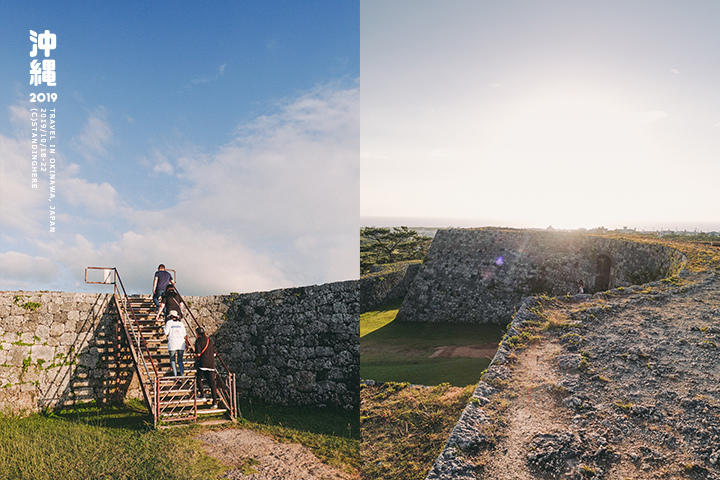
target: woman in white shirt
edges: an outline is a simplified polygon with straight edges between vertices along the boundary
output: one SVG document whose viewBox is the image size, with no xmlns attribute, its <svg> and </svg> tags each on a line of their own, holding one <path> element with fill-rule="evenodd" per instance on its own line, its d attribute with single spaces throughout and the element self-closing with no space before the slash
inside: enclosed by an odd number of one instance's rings
<svg viewBox="0 0 720 480">
<path fill-rule="evenodd" d="M 190 345 L 184 324 L 179 320 L 179 316 L 177 310 L 171 310 L 168 315 L 168 322 L 166 322 L 164 329 L 164 333 L 168 338 L 168 348 L 170 356 L 170 362 L 173 376 L 178 376 L 178 369 L 181 377 L 184 375 L 184 371 L 183 356 L 186 345 Z"/>
</svg>

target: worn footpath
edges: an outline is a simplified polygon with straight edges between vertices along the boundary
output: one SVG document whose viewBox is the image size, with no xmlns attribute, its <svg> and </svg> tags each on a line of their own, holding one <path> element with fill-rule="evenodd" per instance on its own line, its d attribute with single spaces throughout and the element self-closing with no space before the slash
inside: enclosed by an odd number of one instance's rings
<svg viewBox="0 0 720 480">
<path fill-rule="evenodd" d="M 596 294 L 550 299 L 528 299 L 520 309 L 494 361 L 477 388 L 428 479 L 492 479 L 505 480 L 545 478 L 589 479 L 720 479 L 720 274 L 712 272 L 688 274 L 680 281 L 659 282 Z"/>
<path fill-rule="evenodd" d="M 230 467 L 223 477 L 235 480 L 245 479 L 250 480 L 276 480 L 293 479 L 316 480 L 351 480 L 358 477 L 340 471 L 321 462 L 310 450 L 299 444 L 280 443 L 266 436 L 248 429 L 228 429 L 203 433 L 196 438 L 201 441 L 206 452 Z M 242 466 L 247 466 L 249 458 L 253 460 L 251 467 L 254 473 L 243 473 Z"/>
</svg>

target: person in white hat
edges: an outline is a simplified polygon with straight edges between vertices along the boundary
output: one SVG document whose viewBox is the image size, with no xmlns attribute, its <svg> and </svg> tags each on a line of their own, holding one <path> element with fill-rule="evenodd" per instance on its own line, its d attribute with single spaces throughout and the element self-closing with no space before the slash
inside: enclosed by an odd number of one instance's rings
<svg viewBox="0 0 720 480">
<path fill-rule="evenodd" d="M 168 314 L 168 320 L 165 325 L 164 333 L 168 338 L 168 348 L 170 356 L 170 364 L 174 376 L 178 376 L 178 370 L 181 377 L 184 375 L 183 355 L 186 347 L 190 345 L 187 335 L 186 329 L 184 325 L 180 320 L 177 310 L 171 310 Z"/>
</svg>

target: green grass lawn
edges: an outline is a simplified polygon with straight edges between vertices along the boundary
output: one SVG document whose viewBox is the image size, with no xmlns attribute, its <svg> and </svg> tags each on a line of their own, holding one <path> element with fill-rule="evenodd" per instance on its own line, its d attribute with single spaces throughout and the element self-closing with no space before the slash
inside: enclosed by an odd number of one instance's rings
<svg viewBox="0 0 720 480">
<path fill-rule="evenodd" d="M 208 427 L 190 426 L 161 430 L 151 429 L 152 420 L 142 403 L 132 401 L 122 407 L 102 407 L 91 404 L 70 410 L 24 417 L 0 414 L 0 478 L 29 480 L 74 479 L 180 480 L 191 479 L 205 480 L 216 478 L 227 469 L 218 462 L 205 454 L 195 436 Z M 249 428 L 275 438 L 279 441 L 300 443 L 308 447 L 322 460 L 346 471 L 356 473 L 360 470 L 358 412 L 312 408 L 271 407 L 267 405 L 244 403 L 241 407 L 245 416 L 237 425 L 214 428 Z"/>
<path fill-rule="evenodd" d="M 377 310 L 368 312 L 361 314 L 360 327 L 360 338 L 383 327 L 394 320 L 400 307 L 402 300 L 398 301 L 382 307 Z"/>
<path fill-rule="evenodd" d="M 498 344 L 505 332 L 504 326 L 493 324 L 467 324 L 404 322 L 393 321 L 400 306 L 396 304 L 362 314 L 360 320 L 361 339 L 360 343 L 361 357 L 360 372 L 361 378 L 385 382 L 390 381 L 415 383 L 425 385 L 437 385 L 445 383 L 461 387 L 479 382 L 482 371 L 486 369 L 490 362 L 490 358 L 465 358 L 461 357 L 439 358 L 429 358 L 439 346 L 462 346 L 478 344 Z"/>
</svg>

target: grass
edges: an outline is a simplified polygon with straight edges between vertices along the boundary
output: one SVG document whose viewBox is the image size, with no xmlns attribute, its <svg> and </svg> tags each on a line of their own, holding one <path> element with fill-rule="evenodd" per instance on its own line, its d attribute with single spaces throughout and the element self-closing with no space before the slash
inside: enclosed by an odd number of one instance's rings
<svg viewBox="0 0 720 480">
<path fill-rule="evenodd" d="M 403 381 L 420 385 L 438 385 L 444 383 L 448 383 L 453 386 L 464 386 L 477 384 L 480 379 L 481 372 L 489 367 L 490 359 L 461 358 L 439 359 L 431 359 L 427 362 L 423 361 L 412 362 L 406 361 L 400 361 L 396 363 L 374 357 L 362 361 L 360 372 L 362 378 L 366 378 L 381 382 L 392 381 Z"/>
<path fill-rule="evenodd" d="M 351 473 L 359 471 L 361 463 L 359 453 L 360 426 L 359 413 L 357 409 L 346 410 L 334 408 L 300 407 L 279 406 L 254 402 L 245 402 L 240 405 L 246 427 L 258 432 L 272 437 L 279 441 L 289 443 L 299 443 L 311 449 L 318 458 L 326 463 Z"/>
<path fill-rule="evenodd" d="M 199 442 L 193 438 L 206 427 L 191 426 L 162 430 L 150 429 L 151 419 L 141 402 L 129 402 L 123 407 L 100 407 L 93 404 L 65 411 L 27 416 L 0 415 L 0 478 L 37 480 L 64 479 L 136 479 L 140 480 L 189 479 L 217 479 L 227 468 L 203 452 Z M 308 408 L 273 407 L 247 404 L 243 406 L 246 418 L 240 421 L 240 428 L 249 428 L 286 442 L 296 442 L 308 446 L 320 459 L 353 473 L 359 472 L 359 427 L 358 412 Z M 245 461 L 247 473 L 251 473 L 256 460 L 249 458 Z"/>
<path fill-rule="evenodd" d="M 361 338 L 368 334 L 373 332 L 383 327 L 394 320 L 399 310 L 402 300 L 398 300 L 379 309 L 361 314 L 360 331 L 360 336 Z"/>
<path fill-rule="evenodd" d="M 198 442 L 193 441 L 185 432 L 148 430 L 142 427 L 143 423 L 133 411 L 128 412 L 128 429 L 105 425 L 105 412 L 90 409 L 78 413 L 77 420 L 70 419 L 68 414 L 53 416 L 32 415 L 24 418 L 9 416 L 0 417 L 0 478 L 9 479 L 49 480 L 54 479 L 158 479 L 202 479 L 215 478 L 225 470 L 221 464 L 203 453 Z M 110 421 L 122 416 L 122 412 L 116 410 L 109 413 Z"/>
<path fill-rule="evenodd" d="M 400 480 L 423 479 L 428 474 L 473 391 L 472 386 L 458 388 L 445 384 L 430 388 L 410 387 L 405 384 L 387 383 L 380 386 L 362 386 L 361 424 L 363 431 L 361 450 L 363 458 L 363 478 L 376 480 Z"/>
<path fill-rule="evenodd" d="M 376 311 L 368 312 L 361 315 L 360 322 L 361 335 L 360 346 L 361 351 L 360 372 L 361 378 L 384 382 L 388 381 L 407 382 L 425 385 L 437 385 L 445 383 L 461 387 L 478 382 L 482 371 L 486 369 L 490 362 L 491 358 L 465 358 L 461 357 L 441 358 L 429 358 L 439 346 L 462 346 L 478 344 L 498 344 L 504 333 L 504 326 L 492 324 L 463 324 L 408 322 L 400 322 L 394 321 L 398 306 L 389 306 Z"/>
</svg>

